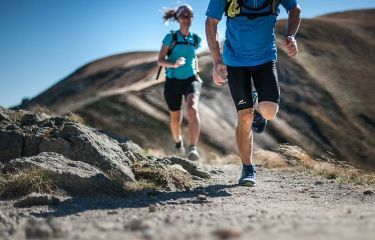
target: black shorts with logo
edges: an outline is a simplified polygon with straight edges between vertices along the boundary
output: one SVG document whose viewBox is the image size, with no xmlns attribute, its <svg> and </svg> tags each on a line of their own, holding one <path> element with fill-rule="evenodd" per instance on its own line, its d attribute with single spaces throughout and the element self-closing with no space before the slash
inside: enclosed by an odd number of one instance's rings
<svg viewBox="0 0 375 240">
<path fill-rule="evenodd" d="M 181 110 L 181 109 L 182 98 L 184 95 L 186 100 L 188 94 L 193 93 L 199 96 L 201 91 L 202 83 L 198 80 L 198 76 L 194 75 L 186 79 L 182 79 L 166 78 L 166 80 L 164 88 L 164 96 L 167 104 L 170 111 L 177 111 Z"/>
<path fill-rule="evenodd" d="M 249 108 L 253 108 L 252 95 L 251 97 L 252 85 L 252 81 L 257 92 L 258 96 L 258 102 L 266 101 L 270 101 L 279 104 L 280 98 L 280 91 L 278 83 L 278 79 L 276 67 L 276 63 L 273 61 L 259 65 L 255 66 L 243 67 L 239 67 L 227 66 L 228 76 L 228 82 L 233 100 L 235 104 L 237 111 Z"/>
</svg>

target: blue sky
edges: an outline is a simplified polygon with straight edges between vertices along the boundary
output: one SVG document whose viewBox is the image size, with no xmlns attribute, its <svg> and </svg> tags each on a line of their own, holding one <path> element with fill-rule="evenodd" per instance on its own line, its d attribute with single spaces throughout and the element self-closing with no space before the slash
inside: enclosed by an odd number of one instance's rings
<svg viewBox="0 0 375 240">
<path fill-rule="evenodd" d="M 164 25 L 161 18 L 163 7 L 175 7 L 182 2 L 191 4 L 196 12 L 192 30 L 201 36 L 205 36 L 204 29 L 205 13 L 209 0 L 146 0 L 142 1 L 120 0 L 0 0 L 0 106 L 8 107 L 19 103 L 25 97 L 33 97 L 62 79 L 81 66 L 96 59 L 111 55 L 130 51 L 143 50 L 159 50 L 163 36 L 171 29 L 175 29 L 179 26 L 175 24 Z M 375 0 L 298 0 L 303 10 L 303 17 L 309 18 L 331 12 L 368 8 L 375 8 Z M 224 34 L 223 22 L 219 29 L 221 38 Z M 280 18 L 286 18 L 285 11 L 282 11 Z M 206 41 L 203 41 L 203 49 L 207 47 Z"/>
</svg>

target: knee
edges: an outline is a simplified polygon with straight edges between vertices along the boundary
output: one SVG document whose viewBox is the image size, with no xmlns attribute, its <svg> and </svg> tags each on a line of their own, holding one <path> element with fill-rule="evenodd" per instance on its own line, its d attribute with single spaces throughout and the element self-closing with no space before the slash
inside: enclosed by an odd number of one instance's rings
<svg viewBox="0 0 375 240">
<path fill-rule="evenodd" d="M 250 126 L 253 120 L 253 113 L 252 109 L 247 109 L 243 110 L 240 110 L 238 113 L 238 126 Z"/>
<path fill-rule="evenodd" d="M 193 106 L 195 105 L 188 105 L 187 110 L 187 115 L 189 119 L 193 118 L 197 118 L 198 116 L 198 111 L 196 107 Z"/>
<path fill-rule="evenodd" d="M 262 116 L 267 120 L 273 120 L 275 117 L 278 111 L 279 106 L 278 105 L 278 104 L 271 102 L 263 102 L 259 103 L 259 110 Z"/>
<path fill-rule="evenodd" d="M 179 114 L 171 114 L 170 120 L 171 122 L 171 124 L 180 124 L 182 121 L 181 115 Z"/>
</svg>

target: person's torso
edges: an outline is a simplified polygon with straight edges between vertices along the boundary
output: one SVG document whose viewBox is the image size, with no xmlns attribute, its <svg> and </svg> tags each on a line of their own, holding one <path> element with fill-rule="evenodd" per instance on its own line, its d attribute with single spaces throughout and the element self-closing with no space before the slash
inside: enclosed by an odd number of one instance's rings
<svg viewBox="0 0 375 240">
<path fill-rule="evenodd" d="M 189 33 L 189 35 L 185 37 L 178 31 L 174 34 L 176 34 L 177 43 L 184 43 L 182 44 L 176 44 L 172 52 L 168 57 L 168 61 L 175 62 L 178 58 L 183 57 L 185 58 L 185 64 L 177 68 L 167 68 L 166 72 L 168 78 L 185 79 L 190 77 L 196 74 L 196 55 L 195 43 L 193 34 Z"/>
<path fill-rule="evenodd" d="M 266 16 L 259 16 L 253 19 L 250 19 L 245 16 L 238 16 L 233 18 L 227 17 L 226 39 L 223 53 L 224 63 L 231 66 L 253 66 L 265 63 L 266 62 L 276 60 L 276 47 L 274 29 L 276 22 L 277 15 L 270 14 Z M 245 0 L 244 4 L 249 8 L 259 8 L 268 0 Z M 261 10 L 250 10 L 243 7 L 240 13 L 265 13 L 271 11 L 271 4 Z"/>
</svg>

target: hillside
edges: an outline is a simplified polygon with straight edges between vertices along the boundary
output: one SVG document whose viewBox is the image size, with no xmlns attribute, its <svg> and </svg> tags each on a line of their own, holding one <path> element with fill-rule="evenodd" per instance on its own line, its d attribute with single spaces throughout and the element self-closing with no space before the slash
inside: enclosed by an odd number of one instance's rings
<svg viewBox="0 0 375 240">
<path fill-rule="evenodd" d="M 288 58 L 283 49 L 279 48 L 278 70 L 282 96 L 280 112 L 277 119 L 270 124 L 265 134 L 255 136 L 256 147 L 271 148 L 280 143 L 288 143 L 299 146 L 314 156 L 325 159 L 335 159 L 348 162 L 366 168 L 375 168 L 375 140 L 372 136 L 375 128 L 374 85 L 375 72 L 372 65 L 375 60 L 374 36 L 375 32 L 375 21 L 367 21 L 375 16 L 375 10 L 365 10 L 326 15 L 312 19 L 304 19 L 297 38 L 300 50 L 299 56 L 294 59 Z M 83 116 L 89 124 L 113 134 L 126 136 L 152 151 L 162 154 L 171 154 L 174 147 L 169 135 L 167 110 L 162 95 L 163 82 L 153 80 L 157 70 L 156 62 L 157 52 L 137 52 L 117 55 L 102 59 L 84 66 L 57 84 L 30 101 L 23 104 L 21 108 L 30 108 L 36 105 L 44 105 L 56 113 L 76 112 Z M 220 88 L 213 85 L 210 74 L 212 63 L 208 52 L 203 52 L 199 57 L 204 87 L 201 98 L 200 113 L 202 117 L 202 136 L 200 144 L 205 162 L 216 162 L 236 152 L 234 140 L 235 110 L 227 86 Z M 277 35 L 282 36 L 286 21 L 278 21 Z M 278 38 L 279 47 L 282 46 L 281 38 Z"/>
</svg>

